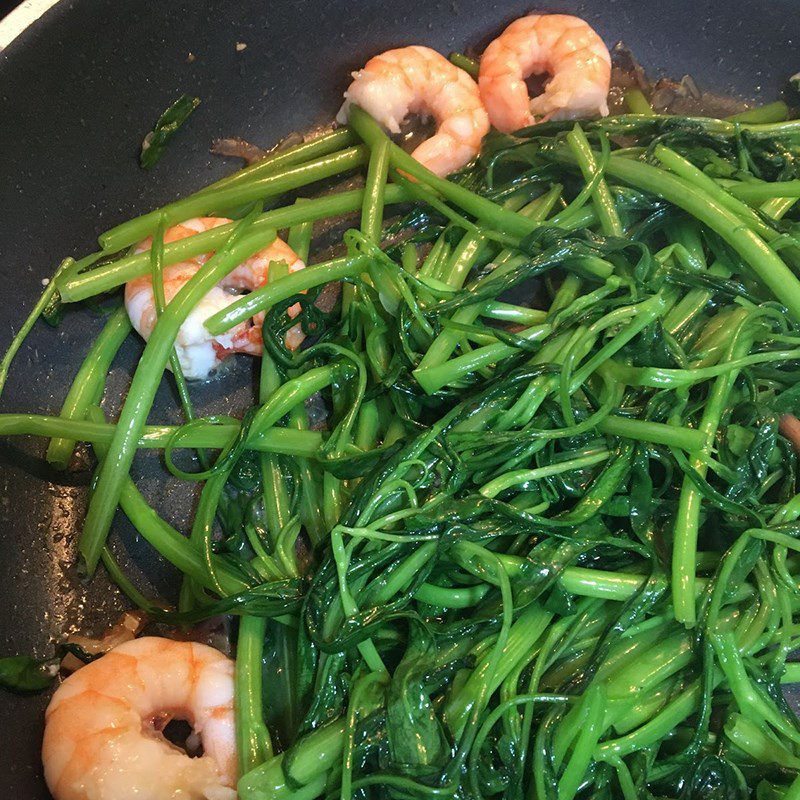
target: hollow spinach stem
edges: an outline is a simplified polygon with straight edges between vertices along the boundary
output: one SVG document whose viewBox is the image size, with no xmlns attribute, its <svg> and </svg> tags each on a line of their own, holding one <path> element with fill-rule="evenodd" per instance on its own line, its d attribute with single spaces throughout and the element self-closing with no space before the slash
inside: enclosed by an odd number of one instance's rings
<svg viewBox="0 0 800 800">
<path fill-rule="evenodd" d="M 437 176 L 397 146 L 390 142 L 388 146 L 390 165 L 420 181 L 440 193 L 443 197 L 497 230 L 521 237 L 534 230 L 538 225 L 531 220 L 503 208 L 495 203 L 443 178 Z M 389 141 L 386 135 L 368 114 L 356 106 L 350 108 L 350 122 L 353 129 L 371 149 L 375 149 L 383 142 Z"/>
<path fill-rule="evenodd" d="M 131 331 L 131 326 L 125 307 L 119 307 L 111 316 L 101 332 L 95 340 L 75 377 L 62 407 L 60 417 L 65 420 L 84 420 L 89 407 L 99 403 L 111 364 L 119 349 Z M 48 462 L 61 469 L 66 469 L 72 457 L 76 440 L 58 436 L 50 440 L 46 456 Z"/>
<path fill-rule="evenodd" d="M 0 363 L 0 395 L 4 389 L 12 362 L 26 338 L 33 328 L 35 324 L 47 309 L 59 296 L 59 282 L 73 274 L 76 263 L 73 258 L 67 258 L 59 266 L 52 277 L 48 282 L 43 292 L 19 330 L 14 336 Z"/>
<path fill-rule="evenodd" d="M 145 252 L 127 256 L 81 273 L 67 272 L 56 281 L 63 302 L 77 302 L 112 290 L 139 276 L 147 274 L 149 267 L 149 254 Z M 259 236 L 262 229 L 280 229 L 352 212 L 363 204 L 364 190 L 353 190 L 312 199 L 262 213 L 254 220 L 251 230 L 252 236 Z M 224 244 L 238 223 L 232 222 L 212 229 L 165 245 L 164 258 L 165 266 L 216 250 Z M 407 192 L 400 187 L 390 185 L 385 188 L 384 203 L 389 204 L 404 202 L 407 198 Z"/>
<path fill-rule="evenodd" d="M 616 156 L 612 154 L 606 167 L 606 173 L 635 187 L 649 192 L 664 199 L 695 217 L 716 233 L 738 253 L 758 278 L 779 300 L 785 304 L 795 319 L 800 320 L 800 282 L 775 251 L 754 232 L 741 225 L 734 214 L 708 194 L 676 176 L 646 164 Z M 759 202 L 775 196 L 785 196 L 779 192 L 758 198 Z M 556 157 L 568 162 L 573 159 L 562 152 Z"/>
<path fill-rule="evenodd" d="M 157 389 L 180 327 L 199 300 L 231 270 L 274 238 L 274 232 L 267 231 L 261 240 L 250 240 L 243 244 L 242 237 L 252 220 L 250 216 L 237 228 L 227 244 L 200 269 L 177 294 L 155 326 L 135 373 L 106 457 L 103 461 L 78 546 L 91 574 L 95 569 L 136 450 L 136 444 L 144 428 L 147 413 L 152 405 Z"/>
<path fill-rule="evenodd" d="M 240 622 L 237 649 L 235 677 L 235 720 L 239 773 L 243 775 L 258 767 L 273 755 L 271 737 L 264 721 L 262 694 L 262 660 L 267 619 L 244 615 Z"/>
<path fill-rule="evenodd" d="M 675 618 L 688 627 L 696 625 L 696 612 L 695 567 L 700 511 L 703 497 L 697 486 L 689 477 L 684 476 L 675 522 L 672 568 L 672 587 Z M 716 379 L 707 399 L 699 429 L 705 437 L 703 447 L 691 456 L 691 467 L 704 477 L 707 471 L 706 460 L 710 454 L 723 411 L 737 375 L 736 371 L 729 371 Z M 745 329 L 748 314 L 741 309 L 732 321 L 728 357 L 732 360 L 749 352 L 752 342 Z"/>
<path fill-rule="evenodd" d="M 353 145 L 355 141 L 353 134 L 348 128 L 344 127 L 316 137 L 292 147 L 271 152 L 266 157 L 203 188 L 200 192 L 213 192 L 250 182 L 288 167 L 303 163 L 316 158 L 326 156 Z"/>
<path fill-rule="evenodd" d="M 368 267 L 369 261 L 365 256 L 357 255 L 332 260 L 328 262 L 307 267 L 249 293 L 210 317 L 206 321 L 205 326 L 212 335 L 219 335 L 256 314 L 267 310 L 279 302 L 309 289 L 334 281 L 358 276 Z"/>
<path fill-rule="evenodd" d="M 389 165 L 389 141 L 385 140 L 378 144 L 371 154 L 368 166 L 364 195 L 364 203 L 362 208 L 361 231 L 371 241 L 376 244 L 380 244 L 384 202 L 384 194 Z"/>
<path fill-rule="evenodd" d="M 356 168 L 367 161 L 367 151 L 362 147 L 353 147 L 336 154 L 322 156 L 312 161 L 269 174 L 238 184 L 230 185 L 214 190 L 207 190 L 185 199 L 177 201 L 158 210 L 121 224 L 100 236 L 100 243 L 104 250 L 112 253 L 141 241 L 153 233 L 161 219 L 169 226 L 193 217 L 223 212 L 227 209 L 243 206 L 256 200 L 265 200 Z"/>
</svg>

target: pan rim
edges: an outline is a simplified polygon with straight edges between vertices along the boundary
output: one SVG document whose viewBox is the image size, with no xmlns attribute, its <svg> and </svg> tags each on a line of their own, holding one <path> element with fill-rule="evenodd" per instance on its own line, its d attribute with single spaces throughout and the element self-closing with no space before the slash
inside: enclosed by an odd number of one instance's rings
<svg viewBox="0 0 800 800">
<path fill-rule="evenodd" d="M 29 27 L 61 0 L 24 0 L 20 4 L 0 20 L 0 53 Z"/>
</svg>

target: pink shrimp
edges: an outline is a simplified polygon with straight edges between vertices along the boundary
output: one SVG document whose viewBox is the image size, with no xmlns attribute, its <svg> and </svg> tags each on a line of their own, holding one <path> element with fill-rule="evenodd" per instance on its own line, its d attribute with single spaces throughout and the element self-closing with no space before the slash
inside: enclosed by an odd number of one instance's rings
<svg viewBox="0 0 800 800">
<path fill-rule="evenodd" d="M 219 365 L 224 358 L 234 353 L 246 353 L 259 356 L 262 351 L 261 326 L 264 314 L 236 326 L 222 335 L 212 337 L 203 324 L 207 318 L 237 300 L 235 291 L 253 291 L 268 282 L 270 262 L 284 261 L 292 272 L 304 268 L 304 264 L 286 243 L 277 237 L 270 245 L 257 253 L 238 266 L 205 296 L 191 312 L 179 331 L 176 341 L 176 349 L 182 370 L 187 378 L 206 379 Z M 146 341 L 156 324 L 157 316 L 151 275 L 145 275 L 130 281 L 125 288 L 125 303 L 132 325 Z M 209 258 L 211 254 L 207 253 L 165 267 L 163 275 L 165 300 L 168 304 L 178 292 Z M 192 218 L 165 231 L 164 242 L 169 243 L 229 223 L 228 218 Z M 302 330 L 296 325 L 287 335 L 287 346 L 294 350 L 303 340 Z M 149 250 L 152 241 L 148 239 L 138 245 L 135 251 L 142 252 Z M 297 305 L 288 310 L 294 317 L 300 310 Z"/>
<path fill-rule="evenodd" d="M 409 114 L 432 115 L 437 125 L 436 133 L 418 146 L 411 155 L 439 176 L 445 176 L 465 165 L 479 153 L 482 139 L 489 130 L 489 121 L 476 84 L 470 76 L 429 47 L 410 46 L 388 51 L 369 60 L 363 69 L 352 74 L 354 79 L 345 93 L 346 101 L 338 115 L 339 122 L 347 121 L 349 104 L 356 103 L 394 134 L 400 133 L 400 125 Z"/>
<path fill-rule="evenodd" d="M 237 771 L 233 700 L 234 688 L 234 662 L 207 645 L 152 637 L 145 637 L 125 643 L 68 677 L 55 693 L 47 709 L 42 755 L 47 783 L 55 800 L 226 800 L 235 800 Z M 186 720 L 202 740 L 203 756 L 192 758 L 161 735 L 165 723 L 174 718 Z"/>
<path fill-rule="evenodd" d="M 610 82 L 610 58 L 607 48 L 596 32 L 583 20 L 574 16 L 555 14 L 526 16 L 515 20 L 486 49 L 480 61 L 479 84 L 481 97 L 494 127 L 503 132 L 512 132 L 540 121 L 566 119 L 608 114 L 607 99 Z M 546 73 L 551 76 L 542 94 L 530 100 L 525 80 L 529 75 Z"/>
</svg>

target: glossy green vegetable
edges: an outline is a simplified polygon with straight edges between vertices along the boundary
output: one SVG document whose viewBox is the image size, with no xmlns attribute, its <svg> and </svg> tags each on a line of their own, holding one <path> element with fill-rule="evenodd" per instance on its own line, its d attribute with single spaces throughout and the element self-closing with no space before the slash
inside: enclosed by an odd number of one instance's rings
<svg viewBox="0 0 800 800">
<path fill-rule="evenodd" d="M 212 250 L 215 254 L 160 315 L 114 423 L 96 408 L 114 354 L 128 331 L 118 311 L 90 351 L 59 416 L 0 414 L 0 435 L 58 436 L 54 459 L 63 466 L 76 440 L 90 442 L 101 463 L 80 545 L 90 569 L 101 561 L 129 598 L 158 620 L 186 624 L 221 612 L 239 617 L 235 681 L 241 800 L 435 800 L 604 800 L 800 798 L 800 726 L 782 691 L 800 672 L 788 659 L 800 642 L 800 497 L 791 418 L 800 408 L 800 300 L 797 184 L 800 179 L 800 123 L 774 105 L 731 120 L 658 116 L 635 91 L 625 101 L 635 113 L 589 122 L 547 122 L 509 136 L 491 133 L 478 160 L 445 180 L 416 163 L 360 109 L 352 109 L 351 126 L 103 234 L 106 249 L 119 249 L 155 232 L 153 252 L 73 263 L 57 280 L 61 300 L 88 298 L 151 271 L 157 288 L 162 266 Z M 204 292 L 286 226 L 290 243 L 311 266 L 293 273 L 273 263 L 270 283 L 236 300 L 205 322 L 215 336 L 262 313 L 264 350 L 250 408 L 242 419 L 205 416 L 177 377 L 185 424 L 157 426 L 153 403 L 183 319 Z M 184 574 L 180 608 L 169 612 L 144 597 L 104 545 L 118 507 L 153 547 Z M 187 217 L 285 193 L 358 168 L 366 187 L 298 199 L 162 248 L 164 227 Z M 199 485 L 195 517 L 187 531 L 176 531 L 137 490 L 130 469 L 139 448 L 161 448 L 173 479 Z M 345 233 L 322 233 L 313 222 L 351 213 Z M 297 351 L 286 349 L 286 332 L 300 323 L 307 342 Z M 25 661 L 7 683 L 36 681 L 36 664 Z M 454 62 L 471 71 L 475 63 L 455 55 Z"/>
<path fill-rule="evenodd" d="M 146 169 L 152 168 L 162 156 L 166 147 L 177 132 L 200 103 L 199 98 L 190 97 L 184 94 L 164 111 L 160 116 L 153 129 L 143 140 L 140 156 L 140 165 Z"/>
<path fill-rule="evenodd" d="M 40 660 L 26 656 L 13 656 L 11 657 L 0 658 L 0 685 L 7 689 L 20 692 L 30 692 L 39 691 L 52 685 L 58 670 L 58 659 L 48 659 Z"/>
</svg>

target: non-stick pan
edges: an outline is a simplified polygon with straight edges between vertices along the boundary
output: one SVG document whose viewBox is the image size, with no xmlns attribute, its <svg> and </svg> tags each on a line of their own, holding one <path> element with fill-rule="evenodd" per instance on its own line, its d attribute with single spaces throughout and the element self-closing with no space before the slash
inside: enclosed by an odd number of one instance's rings
<svg viewBox="0 0 800 800">
<path fill-rule="evenodd" d="M 391 46 L 420 43 L 442 51 L 480 45 L 510 19 L 532 9 L 531 0 L 399 0 L 390 4 L 382 0 L 62 0 L 0 53 L 0 346 L 6 347 L 60 257 L 90 252 L 98 231 L 197 188 L 234 167 L 207 154 L 212 138 L 232 134 L 267 145 L 288 134 L 330 121 L 350 72 L 371 54 Z M 124 605 L 102 576 L 84 582 L 78 569 L 74 545 L 85 506 L 90 464 L 64 475 L 49 472 L 41 463 L 41 441 L 0 445 L 0 654 L 51 652 L 52 642 L 73 629 L 100 631 Z M 756 100 L 775 99 L 788 76 L 799 69 L 800 5 L 797 0 L 715 0 L 597 0 L 593 2 L 549 2 L 540 10 L 569 12 L 585 17 L 610 44 L 624 39 L 652 75 L 692 75 L 703 88 Z M 57 330 L 40 323 L 20 353 L 2 401 L 2 411 L 57 412 L 84 349 L 103 320 L 99 314 L 87 310 L 70 312 Z M 38 757 L 47 696 L 22 697 L 2 693 L 0 703 L 0 798 L 47 798 Z M 184 91 L 201 98 L 202 105 L 153 171 L 143 172 L 135 159 L 140 141 L 161 111 Z M 178 497 L 154 457 L 135 464 L 136 477 L 146 496 L 178 525 L 191 509 L 192 497 Z M 175 589 L 170 571 L 153 560 L 120 518 L 115 546 L 136 575 L 168 595 Z M 253 370 L 245 358 L 225 379 L 204 387 L 198 400 L 205 409 L 236 411 L 238 398 L 248 392 Z M 132 342 L 115 368 L 112 386 L 124 391 L 128 366 L 137 354 Z"/>
</svg>

